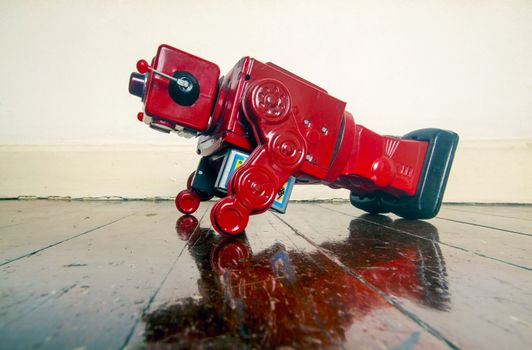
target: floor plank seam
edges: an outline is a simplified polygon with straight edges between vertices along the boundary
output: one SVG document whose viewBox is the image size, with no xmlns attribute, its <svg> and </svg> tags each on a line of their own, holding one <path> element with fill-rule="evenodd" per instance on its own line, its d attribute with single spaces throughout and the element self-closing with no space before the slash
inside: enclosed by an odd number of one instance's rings
<svg viewBox="0 0 532 350">
<path fill-rule="evenodd" d="M 152 295 L 138 317 L 136 318 L 134 323 L 132 327 L 126 337 L 123 343 L 119 348 L 121 350 L 127 348 L 134 334 L 142 319 L 147 313 L 150 309 L 155 299 L 164 285 L 177 264 L 177 263 L 185 250 L 189 245 L 190 240 L 194 237 L 196 232 L 201 229 L 200 224 L 208 210 L 206 210 L 201 217 L 194 229 L 189 241 L 184 245 L 179 253 L 171 265 L 161 282 Z M 194 244 L 198 241 L 196 240 Z"/>
<path fill-rule="evenodd" d="M 78 280 L 75 283 L 65 287 L 61 288 L 57 294 L 48 295 L 42 299 L 39 303 L 34 304 L 30 309 L 22 313 L 18 313 L 17 317 L 9 322 L 0 325 L 2 327 L 10 325 L 25 317 L 25 316 L 34 312 L 51 300 L 54 300 L 60 298 L 78 285 Z M 7 310 L 9 308 L 3 308 L 3 310 Z"/>
<path fill-rule="evenodd" d="M 325 249 L 318 245 L 278 215 L 278 214 L 274 214 L 278 219 L 286 225 L 297 235 L 301 237 L 314 247 L 321 253 L 335 264 L 379 295 L 389 304 L 396 309 L 403 315 L 417 324 L 437 339 L 441 341 L 452 349 L 460 349 L 460 348 L 429 324 L 413 313 L 409 311 L 385 293 L 363 278 L 363 277 L 352 270 L 337 258 L 333 256 Z"/>
<path fill-rule="evenodd" d="M 473 254 L 480 257 L 491 260 L 508 265 L 514 267 L 528 271 L 532 271 L 532 267 L 525 266 L 514 263 L 494 257 L 490 256 L 477 252 L 458 246 L 449 243 L 438 241 L 437 243 L 448 247 L 462 251 L 466 253 Z M 368 223 L 377 226 L 385 227 L 385 228 L 404 234 L 418 238 L 429 241 L 433 241 L 431 239 L 421 236 L 409 232 L 385 225 L 380 224 L 366 219 L 361 218 L 357 218 L 357 219 Z M 320 206 L 320 207 L 349 217 L 354 217 L 346 213 L 326 207 Z"/>
<path fill-rule="evenodd" d="M 481 224 L 464 221 L 442 217 L 437 217 L 436 219 L 444 220 L 459 223 L 468 225 L 481 227 L 499 231 L 517 234 L 532 237 L 532 234 L 518 231 L 509 230 Z"/>
<path fill-rule="evenodd" d="M 136 318 L 134 323 L 127 335 L 123 343 L 118 349 L 125 349 L 128 345 L 142 319 L 147 313 L 161 289 L 164 285 L 167 279 L 175 267 L 181 255 L 180 253 L 174 260 L 161 282 L 152 295 L 138 317 Z"/>
<path fill-rule="evenodd" d="M 0 267 L 4 266 L 11 263 L 22 259 L 28 257 L 30 257 L 43 251 L 51 248 L 63 243 L 74 239 L 95 231 L 102 228 L 113 224 L 126 218 L 136 214 L 138 212 L 135 212 L 119 218 L 115 220 L 80 233 L 62 240 L 43 247 L 31 252 L 4 262 L 0 263 Z"/>
<path fill-rule="evenodd" d="M 454 208 L 446 205 L 445 209 L 450 210 L 461 213 L 465 213 L 477 215 L 484 215 L 497 217 L 509 219 L 523 220 L 526 221 L 532 221 L 532 219 L 521 217 L 511 216 L 507 215 L 495 214 L 491 212 L 487 213 L 483 213 L 481 212 L 468 210 L 460 208 Z"/>
</svg>

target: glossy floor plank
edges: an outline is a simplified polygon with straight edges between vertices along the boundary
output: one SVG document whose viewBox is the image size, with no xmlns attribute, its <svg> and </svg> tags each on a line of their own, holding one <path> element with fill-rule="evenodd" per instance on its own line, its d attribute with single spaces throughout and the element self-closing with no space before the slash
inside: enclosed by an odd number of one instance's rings
<svg viewBox="0 0 532 350">
<path fill-rule="evenodd" d="M 528 205 L 478 205 L 468 204 L 458 205 L 454 204 L 452 205 L 444 205 L 441 210 L 448 211 L 454 211 L 478 214 L 483 216 L 486 221 L 486 216 L 491 216 L 532 221 L 532 206 Z M 485 220 L 483 223 L 487 223 Z"/>
<path fill-rule="evenodd" d="M 391 297 L 409 312 L 428 323 L 434 329 L 459 347 L 504 348 L 520 348 L 527 344 L 532 344 L 532 334 L 528 325 L 515 320 L 530 320 L 532 313 L 532 272 L 477 255 L 448 245 L 438 245 L 438 241 L 446 241 L 447 231 L 428 222 L 399 220 L 393 221 L 389 216 L 336 217 L 329 221 L 330 214 L 314 206 L 303 205 L 291 210 L 283 219 L 315 244 L 326 247 L 331 254 L 356 273 Z M 399 271 L 405 272 L 408 264 L 413 264 L 418 275 L 412 276 L 413 282 L 410 286 L 388 289 L 393 285 L 387 277 L 372 272 L 388 259 L 402 257 L 406 258 L 401 263 Z M 334 242 L 343 240 L 349 234 L 350 250 L 339 251 Z M 511 339 L 501 338 L 499 330 L 511 327 L 513 335 Z M 348 204 L 330 205 L 341 213 L 352 211 Z M 331 243 L 330 235 L 323 232 L 337 232 L 337 237 Z M 304 213 L 313 220 L 305 220 Z M 471 337 L 472 332 L 478 337 Z M 464 237 L 462 244 L 468 239 Z M 529 243 L 529 253 L 532 247 Z"/>
<path fill-rule="evenodd" d="M 469 225 L 497 229 L 503 231 L 531 236 L 532 238 L 532 230 L 531 226 L 532 212 L 528 207 L 515 207 L 510 218 L 503 214 L 497 214 L 497 210 L 491 210 L 496 208 L 486 207 L 485 211 L 473 210 L 470 208 L 464 206 L 460 207 L 449 206 L 442 209 L 438 217 L 443 220 L 447 220 Z"/>
<path fill-rule="evenodd" d="M 0 266 L 13 260 L 23 258 L 37 253 L 41 250 L 77 236 L 85 234 L 110 224 L 139 211 L 145 211 L 151 204 L 144 202 L 133 202 L 129 203 L 121 202 L 68 202 L 58 201 L 48 205 L 42 205 L 36 208 L 23 209 L 1 216 L 4 222 L 12 222 L 0 228 Z M 5 218 L 13 218 L 12 221 Z"/>
<path fill-rule="evenodd" d="M 530 231 L 526 217 L 529 207 L 493 207 L 449 206 L 442 209 L 443 218 L 426 221 L 405 221 L 393 216 L 366 216 L 348 203 L 291 203 L 285 216 L 269 212 L 252 217 L 245 236 L 238 239 L 225 239 L 213 232 L 209 220 L 210 203 L 204 203 L 194 216 L 182 216 L 176 212 L 171 202 L 122 202 L 5 201 L 0 203 L 0 248 L 4 265 L 0 267 L 0 349 L 41 348 L 45 349 L 198 348 L 297 348 L 392 349 L 461 348 L 470 349 L 531 348 L 532 341 L 532 237 L 511 231 Z"/>
<path fill-rule="evenodd" d="M 128 204 L 133 214 L 120 220 L 41 252 L 29 258 L 15 261 L 2 267 L 0 293 L 0 331 L 1 347 L 8 349 L 42 348 L 51 349 L 69 348 L 116 349 L 121 347 L 166 274 L 179 254 L 182 244 L 175 234 L 175 209 L 167 205 L 145 205 L 146 210 L 135 213 L 139 206 Z M 111 205 L 108 210 L 118 209 Z"/>
<path fill-rule="evenodd" d="M 532 237 L 492 228 L 475 225 L 467 225 L 459 222 L 442 219 L 439 217 L 422 222 L 430 223 L 446 234 L 440 236 L 439 243 L 462 250 L 490 259 L 528 270 L 532 270 L 532 260 L 530 256 L 532 249 Z M 316 204 L 321 208 L 341 214 L 349 218 L 355 215 L 360 215 L 359 211 L 347 204 Z M 417 226 L 404 225 L 402 228 L 396 227 L 395 230 L 401 230 L 414 235 L 419 235 Z M 397 216 L 389 213 L 386 217 L 392 219 L 391 221 L 383 220 L 379 224 L 383 226 L 389 226 L 396 220 L 401 219 Z M 363 216 L 360 220 L 366 220 Z"/>
</svg>

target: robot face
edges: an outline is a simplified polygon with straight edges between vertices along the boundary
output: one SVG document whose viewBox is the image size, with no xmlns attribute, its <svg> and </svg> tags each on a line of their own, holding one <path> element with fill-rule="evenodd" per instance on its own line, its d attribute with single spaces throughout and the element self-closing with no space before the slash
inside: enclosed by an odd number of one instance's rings
<svg viewBox="0 0 532 350">
<path fill-rule="evenodd" d="M 220 71 L 217 65 L 167 45 L 160 45 L 151 67 L 143 59 L 136 64 L 139 73 L 133 72 L 130 77 L 129 88 L 130 93 L 141 98 L 144 103 L 145 114 L 152 119 L 149 120 L 151 126 L 159 130 L 169 132 L 169 131 L 186 129 L 198 132 L 207 131 L 218 88 L 218 82 Z"/>
</svg>

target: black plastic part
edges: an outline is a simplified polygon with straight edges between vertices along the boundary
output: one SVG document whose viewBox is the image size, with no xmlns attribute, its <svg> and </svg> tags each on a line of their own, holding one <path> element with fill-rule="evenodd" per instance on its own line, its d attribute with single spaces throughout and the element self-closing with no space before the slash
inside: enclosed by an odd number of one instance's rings
<svg viewBox="0 0 532 350">
<path fill-rule="evenodd" d="M 199 83 L 195 77 L 191 74 L 187 72 L 183 71 L 177 71 L 173 73 L 173 77 L 177 79 L 186 81 L 189 85 L 186 87 L 179 85 L 176 81 L 170 80 L 168 86 L 168 92 L 171 98 L 178 104 L 184 106 L 190 106 L 194 104 L 199 97 L 200 89 Z"/>
<path fill-rule="evenodd" d="M 351 204 L 357 208 L 365 211 L 371 214 L 377 214 L 386 213 L 387 211 L 383 209 L 381 205 L 380 196 L 376 195 L 371 195 L 361 196 L 351 192 L 350 195 L 350 200 Z"/>
<path fill-rule="evenodd" d="M 130 76 L 129 87 L 129 93 L 142 99 L 143 98 L 146 84 L 146 75 L 134 72 L 132 72 Z"/>
<path fill-rule="evenodd" d="M 207 196 L 214 196 L 216 191 L 214 186 L 217 176 L 217 171 L 212 166 L 208 157 L 202 157 L 200 161 L 193 180 L 192 183 L 192 188 L 198 192 Z"/>
<path fill-rule="evenodd" d="M 444 192 L 459 138 L 456 133 L 449 131 L 437 129 L 422 129 L 406 134 L 401 138 L 422 141 L 426 141 L 429 143 L 426 154 L 423 168 L 420 177 L 416 193 L 413 197 L 402 197 L 398 199 L 383 195 L 380 199 L 380 203 L 383 209 L 394 213 L 406 219 L 429 219 L 434 217 L 438 214 L 442 201 Z"/>
</svg>

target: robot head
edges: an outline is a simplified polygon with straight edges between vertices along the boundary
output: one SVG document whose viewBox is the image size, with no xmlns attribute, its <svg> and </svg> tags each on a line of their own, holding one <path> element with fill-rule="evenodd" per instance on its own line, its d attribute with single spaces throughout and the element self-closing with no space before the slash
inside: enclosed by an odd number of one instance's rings
<svg viewBox="0 0 532 350">
<path fill-rule="evenodd" d="M 137 72 L 133 72 L 130 77 L 129 88 L 130 93 L 141 98 L 144 103 L 144 113 L 139 113 L 138 118 L 157 130 L 165 132 L 175 131 L 179 132 L 186 131 L 193 134 L 201 133 L 207 130 L 217 93 L 220 71 L 217 65 L 167 45 L 161 45 L 158 49 L 157 54 L 153 60 L 151 66 L 144 60 L 137 61 Z"/>
</svg>

